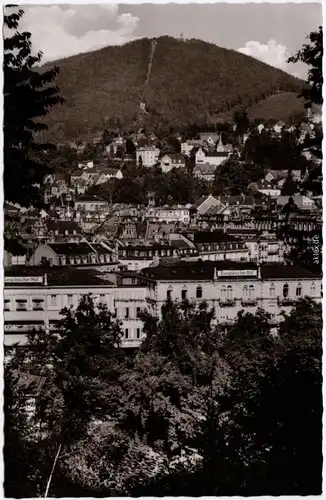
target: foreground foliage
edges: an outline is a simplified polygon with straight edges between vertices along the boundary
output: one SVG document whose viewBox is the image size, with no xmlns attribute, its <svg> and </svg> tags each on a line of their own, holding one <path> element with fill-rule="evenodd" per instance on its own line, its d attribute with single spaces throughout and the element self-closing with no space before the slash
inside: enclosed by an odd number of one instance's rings
<svg viewBox="0 0 326 500">
<path fill-rule="evenodd" d="M 63 445 L 51 484 L 50 496 L 185 495 L 214 495 L 319 494 L 321 490 L 321 423 L 322 411 L 321 340 L 322 328 L 321 307 L 308 299 L 302 299 L 280 325 L 277 335 L 272 334 L 269 315 L 259 309 L 255 315 L 242 312 L 235 323 L 227 328 L 215 324 L 213 311 L 204 303 L 199 306 L 186 302 L 177 304 L 169 300 L 163 307 L 161 320 L 154 319 L 147 312 L 142 313 L 146 337 L 140 349 L 132 354 L 119 348 L 122 334 L 120 326 L 104 306 L 96 307 L 91 297 L 84 297 L 76 311 L 65 310 L 58 337 L 35 332 L 31 337 L 32 350 L 28 354 L 19 350 L 6 367 L 5 496 L 34 496 L 44 491 L 58 446 Z M 35 414 L 29 421 L 10 374 L 16 365 L 41 375 L 47 379 Z M 20 474 L 14 482 L 14 456 L 20 456 Z M 40 430 L 36 435 L 32 430 L 36 424 Z"/>
</svg>

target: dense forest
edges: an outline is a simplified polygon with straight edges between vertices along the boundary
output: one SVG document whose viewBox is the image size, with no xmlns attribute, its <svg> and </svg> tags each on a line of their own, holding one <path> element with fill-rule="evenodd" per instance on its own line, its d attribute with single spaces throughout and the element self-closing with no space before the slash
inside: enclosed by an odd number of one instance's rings
<svg viewBox="0 0 326 500">
<path fill-rule="evenodd" d="M 216 122 L 216 118 L 233 110 L 238 106 L 249 108 L 259 103 L 264 116 L 262 102 L 271 96 L 283 93 L 283 99 L 290 102 L 289 106 L 282 106 L 283 112 L 279 118 L 286 119 L 294 112 L 298 112 L 298 104 L 293 97 L 293 93 L 300 92 L 304 83 L 284 72 L 243 54 L 198 40 L 181 41 L 170 37 L 157 38 L 157 43 L 149 83 L 144 96 L 144 100 L 149 114 L 144 115 L 144 121 L 152 126 L 166 124 L 180 126 L 193 122 L 194 118 L 201 123 Z M 105 128 L 124 127 L 137 123 L 139 106 L 146 78 L 151 44 L 151 39 L 141 39 L 122 46 L 114 46 L 61 60 L 56 63 L 60 68 L 58 84 L 67 104 L 52 111 L 49 118 L 51 131 L 57 139 L 90 137 Z"/>
</svg>

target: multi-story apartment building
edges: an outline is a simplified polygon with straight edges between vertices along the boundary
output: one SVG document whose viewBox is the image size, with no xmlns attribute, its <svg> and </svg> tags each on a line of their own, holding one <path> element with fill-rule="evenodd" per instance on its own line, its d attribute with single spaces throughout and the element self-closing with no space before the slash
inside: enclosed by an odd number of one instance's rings
<svg viewBox="0 0 326 500">
<path fill-rule="evenodd" d="M 28 330 L 35 328 L 41 328 L 47 331 L 56 331 L 58 321 L 62 318 L 61 312 L 64 307 L 76 308 L 82 296 L 91 293 L 96 304 L 103 303 L 121 323 L 124 347 L 138 347 L 143 337 L 143 323 L 137 315 L 146 308 L 152 315 L 160 317 L 162 304 L 169 298 L 180 302 L 186 299 L 198 303 L 205 301 L 214 309 L 216 321 L 226 324 L 234 321 L 241 310 L 255 313 L 259 307 L 270 313 L 272 322 L 276 324 L 282 320 L 282 310 L 289 312 L 300 298 L 307 296 L 318 302 L 322 300 L 322 279 L 320 273 L 301 267 L 276 263 L 259 265 L 249 262 L 220 261 L 216 262 L 205 261 L 189 262 L 181 261 L 144 269 L 140 272 L 100 272 L 95 269 L 82 270 L 70 267 L 46 269 L 20 266 L 9 268 L 5 275 L 4 298 L 4 334 L 5 345 L 11 345 L 17 342 L 26 343 Z"/>
<path fill-rule="evenodd" d="M 161 307 L 167 298 L 179 301 L 187 299 L 198 303 L 205 300 L 214 310 L 216 320 L 222 323 L 227 323 L 235 320 L 239 311 L 243 310 L 254 313 L 259 306 L 271 314 L 272 320 L 276 323 L 282 319 L 282 310 L 289 311 L 301 297 L 307 296 L 321 302 L 322 294 L 322 280 L 319 274 L 304 268 L 279 264 L 264 264 L 260 266 L 249 262 L 244 263 L 227 261 L 211 262 L 198 262 L 182 262 L 172 265 L 162 265 L 144 270 L 140 273 L 148 279 L 148 293 L 147 300 L 152 303 L 156 315 L 160 316 Z"/>
<path fill-rule="evenodd" d="M 143 338 L 142 321 L 136 315 L 147 306 L 146 299 L 147 290 L 145 285 L 140 285 L 131 273 L 121 273 L 115 274 L 105 273 L 101 274 L 92 269 L 84 270 L 69 268 L 52 268 L 45 271 L 44 269 L 20 266 L 19 270 L 12 268 L 5 275 L 4 308 L 4 329 L 5 345 L 11 345 L 17 342 L 26 344 L 28 330 L 41 328 L 47 331 L 56 331 L 58 320 L 62 319 L 61 310 L 66 307 L 76 308 L 83 295 L 92 294 L 95 304 L 104 303 L 113 315 L 122 322 L 123 342 L 123 347 L 137 347 Z"/>
</svg>

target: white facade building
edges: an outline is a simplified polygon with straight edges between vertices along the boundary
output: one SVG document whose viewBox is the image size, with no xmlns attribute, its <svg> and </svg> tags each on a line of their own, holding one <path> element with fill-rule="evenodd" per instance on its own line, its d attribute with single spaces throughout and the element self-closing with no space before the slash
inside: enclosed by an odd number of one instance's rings
<svg viewBox="0 0 326 500">
<path fill-rule="evenodd" d="M 61 312 L 64 307 L 71 307 L 76 308 L 83 295 L 92 294 L 95 304 L 104 303 L 115 317 L 122 321 L 123 338 L 121 343 L 125 347 L 137 347 L 143 338 L 142 321 L 136 317 L 139 311 L 147 307 L 146 300 L 147 287 L 134 285 L 132 278 L 127 278 L 121 283 L 117 282 L 118 275 L 110 274 L 99 276 L 92 272 L 82 270 L 72 271 L 68 268 L 60 274 L 52 269 L 46 274 L 35 267 L 29 274 L 17 271 L 15 276 L 11 273 L 5 277 L 4 306 L 4 337 L 5 345 L 11 345 L 17 342 L 23 345 L 27 342 L 27 332 L 34 328 L 40 328 L 50 331 L 55 331 L 57 322 L 62 318 Z"/>
<path fill-rule="evenodd" d="M 142 165 L 145 167 L 151 167 L 155 165 L 158 161 L 160 150 L 154 146 L 145 146 L 147 147 L 143 147 L 137 148 L 136 153 L 136 161 L 138 166 L 140 162 L 140 157 L 141 159 Z"/>
<path fill-rule="evenodd" d="M 311 297 L 319 303 L 322 299 L 322 281 L 321 276 L 306 269 L 282 264 L 268 264 L 257 266 L 251 263 L 237 263 L 228 261 L 212 263 L 213 262 L 180 263 L 174 267 L 160 266 L 142 271 L 151 281 L 148 291 L 148 300 L 152 300 L 157 315 L 160 316 L 161 307 L 168 297 L 174 300 L 181 301 L 185 299 L 199 303 L 204 300 L 214 309 L 216 320 L 222 323 L 234 322 L 239 311 L 244 310 L 248 312 L 255 313 L 259 307 L 271 314 L 272 321 L 276 323 L 282 320 L 282 310 L 289 312 L 298 300 L 305 296 Z"/>
</svg>

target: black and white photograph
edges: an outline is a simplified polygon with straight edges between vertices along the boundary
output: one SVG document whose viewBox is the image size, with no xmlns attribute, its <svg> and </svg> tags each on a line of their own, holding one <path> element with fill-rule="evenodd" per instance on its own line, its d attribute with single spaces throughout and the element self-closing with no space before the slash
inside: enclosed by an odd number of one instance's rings
<svg viewBox="0 0 326 500">
<path fill-rule="evenodd" d="M 18 4 L 2 6 L 3 12 L 3 444 L 4 498 L 207 497 L 322 496 L 323 449 L 322 444 L 323 396 L 322 392 L 323 210 L 322 147 L 323 28 L 321 3 L 187 3 Z"/>
</svg>

